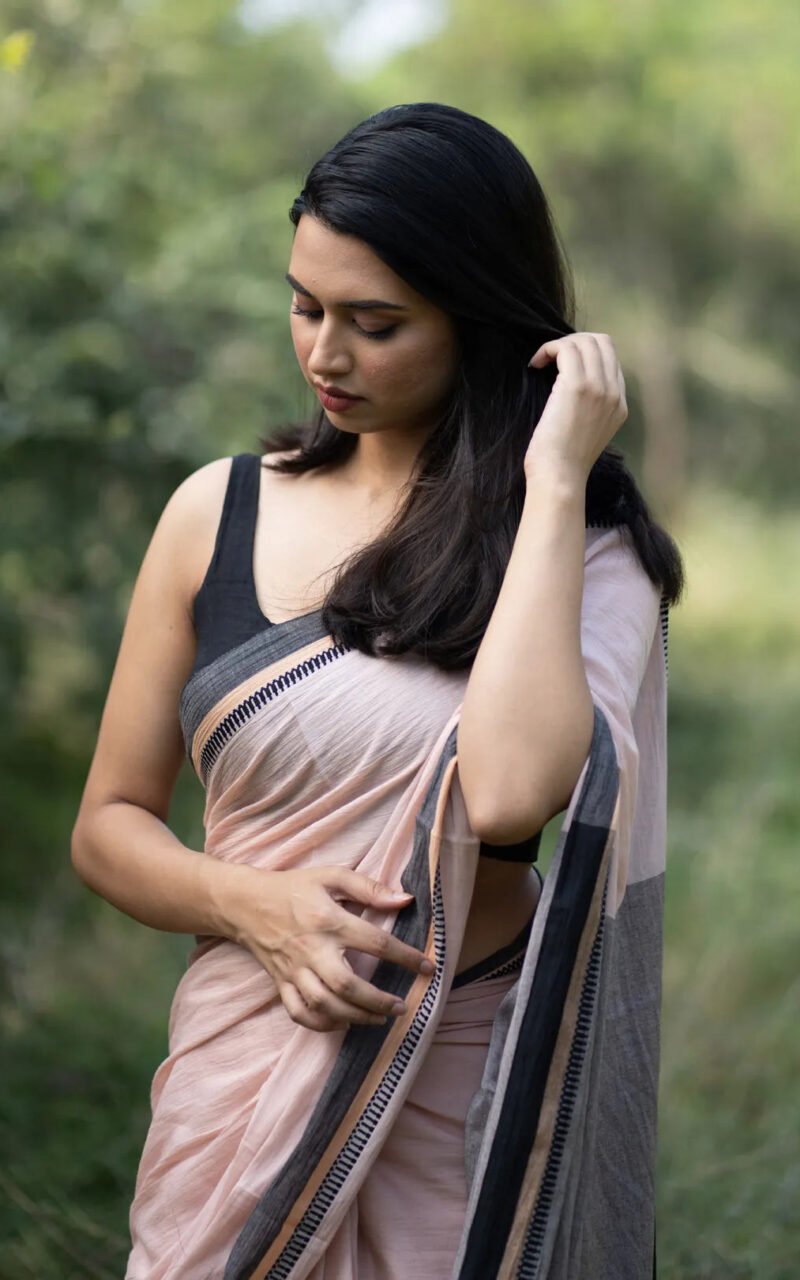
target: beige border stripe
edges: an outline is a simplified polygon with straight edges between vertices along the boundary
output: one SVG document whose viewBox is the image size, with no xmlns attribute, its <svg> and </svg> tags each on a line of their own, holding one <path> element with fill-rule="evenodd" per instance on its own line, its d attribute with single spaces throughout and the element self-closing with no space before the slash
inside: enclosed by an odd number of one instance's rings
<svg viewBox="0 0 800 1280">
<path fill-rule="evenodd" d="M 377 1057 L 316 1168 L 288 1215 L 280 1232 L 261 1261 L 250 1274 L 248 1280 L 265 1280 L 269 1270 L 277 1261 L 303 1217 L 332 1164 L 354 1128 L 390 1063 L 394 1058 L 416 1014 L 434 975 L 427 976 L 418 974 L 405 1000 L 407 1013 L 396 1019 Z M 456 761 L 454 756 L 444 771 L 429 840 L 429 876 L 432 895 L 439 850 L 441 846 L 441 831 L 449 788 Z M 432 915 L 424 952 L 432 961 L 436 962 Z"/>
<path fill-rule="evenodd" d="M 619 799 L 618 795 L 598 877 L 585 927 L 581 937 L 561 1023 L 548 1075 L 536 1134 L 503 1257 L 496 1280 L 514 1280 L 520 1264 L 522 1253 L 551 1148 L 565 1074 L 574 1037 L 584 979 L 600 916 L 605 878 L 618 817 Z"/>
<path fill-rule="evenodd" d="M 332 647 L 334 643 L 333 636 L 327 635 L 281 658 L 267 667 L 263 668 L 234 688 L 207 713 L 195 732 L 192 743 L 192 759 L 196 772 L 200 775 L 200 758 L 205 745 L 212 732 L 228 713 L 249 696 L 268 682 L 287 672 L 312 656 Z"/>
</svg>

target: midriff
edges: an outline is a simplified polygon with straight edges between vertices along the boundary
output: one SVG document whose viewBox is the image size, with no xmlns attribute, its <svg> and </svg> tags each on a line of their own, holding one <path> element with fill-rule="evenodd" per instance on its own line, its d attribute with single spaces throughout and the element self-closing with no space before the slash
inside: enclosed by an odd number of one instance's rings
<svg viewBox="0 0 800 1280">
<path fill-rule="evenodd" d="M 541 889 L 538 875 L 531 864 L 485 858 L 479 858 L 471 904 L 456 970 L 456 975 L 513 941 L 534 913 L 539 900 Z"/>
</svg>

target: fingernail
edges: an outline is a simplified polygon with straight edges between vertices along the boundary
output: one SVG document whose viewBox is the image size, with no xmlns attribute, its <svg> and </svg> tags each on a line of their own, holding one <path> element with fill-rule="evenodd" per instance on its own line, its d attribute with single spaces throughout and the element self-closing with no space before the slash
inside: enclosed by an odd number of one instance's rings
<svg viewBox="0 0 800 1280">
<path fill-rule="evenodd" d="M 407 1010 L 407 1005 L 398 1002 L 393 1005 L 390 1011 L 391 1014 L 396 1016 L 404 1014 Z"/>
<path fill-rule="evenodd" d="M 420 972 L 427 975 L 432 974 L 435 970 L 435 966 L 431 961 L 426 959 L 420 964 Z"/>
</svg>

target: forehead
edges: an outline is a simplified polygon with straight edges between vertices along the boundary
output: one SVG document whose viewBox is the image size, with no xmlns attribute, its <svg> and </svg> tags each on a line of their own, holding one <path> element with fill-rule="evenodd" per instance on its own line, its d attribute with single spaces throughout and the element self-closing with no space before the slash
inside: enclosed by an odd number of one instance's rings
<svg viewBox="0 0 800 1280">
<path fill-rule="evenodd" d="M 295 233 L 288 271 L 306 288 L 318 296 L 351 296 L 355 285 L 359 286 L 360 296 L 364 296 L 364 286 L 368 286 L 370 296 L 382 297 L 399 303 L 410 304 L 417 298 L 416 292 L 382 261 L 364 241 L 349 235 L 343 235 L 324 226 L 319 220 L 304 214 L 301 218 Z"/>
</svg>

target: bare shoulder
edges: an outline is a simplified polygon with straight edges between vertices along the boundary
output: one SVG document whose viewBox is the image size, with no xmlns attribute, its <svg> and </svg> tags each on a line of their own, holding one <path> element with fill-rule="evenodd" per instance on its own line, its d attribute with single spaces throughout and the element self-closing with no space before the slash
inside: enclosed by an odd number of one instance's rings
<svg viewBox="0 0 800 1280">
<path fill-rule="evenodd" d="M 189 608 L 204 578 L 213 554 L 232 463 L 231 454 L 205 464 L 185 478 L 172 494 L 165 507 L 161 519 L 164 541 L 169 544 L 178 566 L 181 590 L 185 603 Z M 262 462 L 271 462 L 295 454 L 296 450 L 273 451 L 262 455 Z M 268 484 L 289 478 L 278 472 L 267 470 Z"/>
<path fill-rule="evenodd" d="M 186 477 L 173 492 L 165 508 L 173 520 L 180 521 L 202 520 L 204 509 L 207 513 L 208 505 L 218 499 L 221 506 L 230 472 L 232 457 L 228 455 L 205 464 Z"/>
<path fill-rule="evenodd" d="M 189 606 L 204 576 L 212 555 L 232 462 L 231 455 L 206 463 L 186 477 L 171 494 L 161 514 L 153 541 L 153 551 L 170 559 L 181 599 Z"/>
</svg>

